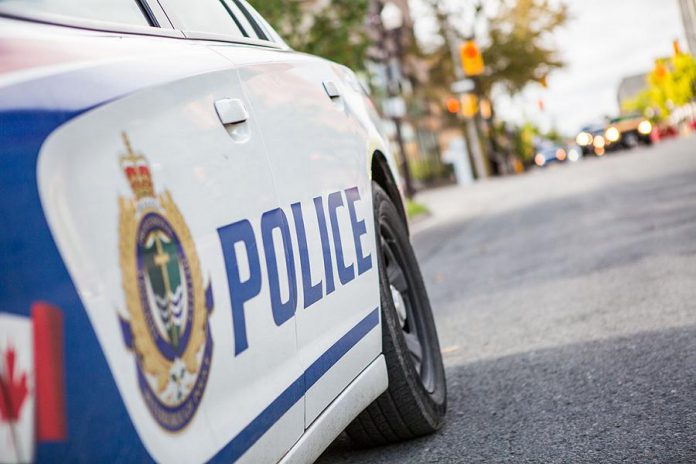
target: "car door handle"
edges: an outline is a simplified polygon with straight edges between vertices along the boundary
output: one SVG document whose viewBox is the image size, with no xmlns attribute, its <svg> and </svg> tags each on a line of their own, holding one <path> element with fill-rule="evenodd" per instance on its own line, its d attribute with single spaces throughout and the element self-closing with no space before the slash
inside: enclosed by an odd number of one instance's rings
<svg viewBox="0 0 696 464">
<path fill-rule="evenodd" d="M 337 87 L 333 81 L 327 80 L 322 83 L 325 91 L 329 97 L 329 98 L 333 99 L 341 97 L 340 93 Z"/>
<path fill-rule="evenodd" d="M 241 100 L 233 98 L 228 98 L 215 101 L 215 108 L 221 122 L 224 126 L 245 123 L 249 118 L 249 114 L 244 104 Z"/>
</svg>

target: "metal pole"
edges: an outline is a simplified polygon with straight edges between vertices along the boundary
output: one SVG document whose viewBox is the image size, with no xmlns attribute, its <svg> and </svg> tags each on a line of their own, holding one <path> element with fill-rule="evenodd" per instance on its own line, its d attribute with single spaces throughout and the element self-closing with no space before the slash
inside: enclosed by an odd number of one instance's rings
<svg viewBox="0 0 696 464">
<path fill-rule="evenodd" d="M 486 167 L 485 157 L 477 124 L 475 119 L 464 118 L 464 136 L 472 166 L 474 166 L 475 176 L 478 179 L 484 179 L 488 177 L 488 170 Z M 457 39 L 451 30 L 448 26 L 445 30 L 447 40 L 455 69 L 455 76 L 457 80 L 464 80 L 466 77 L 462 68 L 458 49 L 456 47 Z"/>
<path fill-rule="evenodd" d="M 401 155 L 402 173 L 404 181 L 404 194 L 409 200 L 413 197 L 415 193 L 412 182 L 410 170 L 404 146 L 401 123 L 400 118 L 393 118 L 394 124 L 395 124 L 397 144 L 398 144 Z"/>
<path fill-rule="evenodd" d="M 397 65 L 401 70 L 401 54 L 400 29 L 393 31 L 390 38 L 381 20 L 380 13 L 384 5 L 382 1 L 375 0 L 375 14 L 378 19 L 376 22 L 379 29 L 379 46 L 385 52 L 384 61 L 387 76 L 387 95 L 390 100 L 400 96 L 399 90 L 400 86 L 394 73 L 391 64 L 391 60 L 394 59 Z M 406 198 L 411 199 L 415 192 L 412 181 L 409 164 L 404 145 L 402 127 L 402 118 L 392 115 L 391 118 L 394 124 L 395 128 L 396 141 L 398 146 L 401 171 L 404 183 L 404 194 Z M 395 47 L 389 47 L 388 41 L 389 37 L 393 42 Z"/>
<path fill-rule="evenodd" d="M 474 87 L 474 93 L 476 96 L 479 104 L 475 115 L 473 119 L 473 123 L 479 136 L 479 142 L 482 152 L 481 160 L 482 168 L 485 172 L 487 178 L 491 173 L 491 157 L 495 155 L 495 146 L 492 140 L 493 136 L 492 129 L 489 125 L 488 121 L 484 121 L 480 109 L 480 105 L 484 96 L 482 91 L 480 77 L 473 77 Z M 476 40 L 476 26 L 479 16 L 483 10 L 482 1 L 476 0 L 474 7 L 474 21 L 472 25 L 470 40 Z M 491 150 L 487 154 L 487 147 Z"/>
<path fill-rule="evenodd" d="M 483 168 L 486 170 L 487 176 L 491 174 L 491 164 L 493 161 L 492 157 L 496 156 L 496 148 L 495 143 L 493 140 L 493 134 L 492 121 L 488 121 L 484 119 L 480 109 L 484 96 L 481 86 L 480 78 L 478 76 L 471 79 L 474 81 L 474 94 L 475 94 L 479 104 L 476 114 L 473 120 L 480 138 L 482 147 L 484 154 L 482 158 L 483 164 Z"/>
<path fill-rule="evenodd" d="M 404 144 L 402 130 L 402 122 L 400 117 L 394 117 L 393 120 L 395 125 L 397 142 L 401 156 L 402 169 L 403 173 L 405 194 L 406 198 L 410 199 L 414 196 L 415 192 L 412 181 L 409 163 Z M 401 38 L 402 28 L 393 31 L 393 38 L 395 45 L 395 55 L 396 61 L 399 71 L 398 75 L 402 75 L 402 53 Z M 394 79 L 395 84 L 392 90 L 394 93 L 393 97 L 397 97 L 401 95 L 400 88 L 400 84 L 398 80 Z"/>
</svg>

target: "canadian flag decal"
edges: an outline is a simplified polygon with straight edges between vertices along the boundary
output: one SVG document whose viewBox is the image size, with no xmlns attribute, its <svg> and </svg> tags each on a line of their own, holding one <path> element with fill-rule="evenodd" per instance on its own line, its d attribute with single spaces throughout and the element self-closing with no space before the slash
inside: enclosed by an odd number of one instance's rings
<svg viewBox="0 0 696 464">
<path fill-rule="evenodd" d="M 30 462 L 34 459 L 36 443 L 43 441 L 64 441 L 67 437 L 66 429 L 63 358 L 63 327 L 62 314 L 58 309 L 44 303 L 37 303 L 32 306 L 31 318 L 0 312 L 0 463 Z"/>
<path fill-rule="evenodd" d="M 26 371 L 20 374 L 16 373 L 16 353 L 14 348 L 10 344 L 2 354 L 3 362 L 3 371 L 0 377 L 0 419 L 4 422 L 16 422 L 20 415 L 21 409 L 26 401 L 28 394 L 27 375 Z"/>
</svg>

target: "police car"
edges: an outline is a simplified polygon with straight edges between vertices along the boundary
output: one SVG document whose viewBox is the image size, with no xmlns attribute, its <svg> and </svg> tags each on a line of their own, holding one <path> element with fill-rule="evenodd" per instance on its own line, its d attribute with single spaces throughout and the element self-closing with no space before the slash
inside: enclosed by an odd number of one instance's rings
<svg viewBox="0 0 696 464">
<path fill-rule="evenodd" d="M 353 73 L 343 66 L 290 50 L 272 28 L 243 0 L 0 0 L 0 462 L 55 461 L 126 462 L 306 462 L 314 460 L 345 429 L 357 447 L 390 443 L 431 433 L 442 426 L 446 405 L 444 370 L 429 301 L 411 246 L 395 168 L 386 141 L 376 128 L 377 115 Z"/>
</svg>

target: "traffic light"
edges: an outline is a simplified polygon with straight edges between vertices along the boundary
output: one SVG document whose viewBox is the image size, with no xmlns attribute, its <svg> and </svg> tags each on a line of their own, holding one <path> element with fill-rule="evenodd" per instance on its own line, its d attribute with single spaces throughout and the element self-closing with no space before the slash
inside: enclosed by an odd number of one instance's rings
<svg viewBox="0 0 696 464">
<path fill-rule="evenodd" d="M 479 109 L 479 103 L 478 98 L 475 94 L 471 93 L 466 94 L 462 95 L 462 113 L 464 117 L 470 119 L 475 117 Z"/>
<path fill-rule="evenodd" d="M 448 112 L 452 114 L 459 114 L 459 113 L 461 109 L 461 105 L 459 99 L 455 97 L 449 97 L 446 101 L 446 107 Z"/>
<path fill-rule="evenodd" d="M 471 77 L 482 75 L 485 68 L 483 57 L 478 46 L 474 40 L 468 40 L 462 44 L 460 51 L 462 67 L 466 76 Z"/>
<path fill-rule="evenodd" d="M 474 93 L 466 93 L 461 95 L 461 98 L 453 97 L 449 97 L 445 102 L 447 111 L 452 114 L 456 115 L 460 114 L 464 117 L 469 119 L 474 118 L 480 109 L 482 110 L 482 114 L 485 118 L 485 111 L 484 106 L 488 104 L 488 118 L 492 112 L 490 105 L 486 100 L 481 101 L 481 108 L 479 106 L 479 99 Z"/>
</svg>

